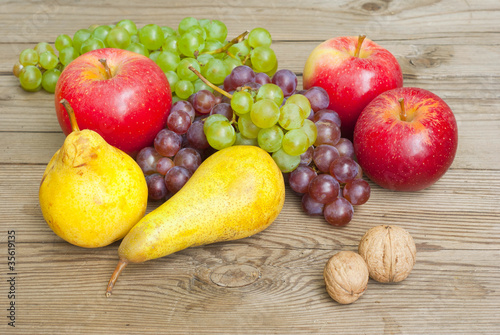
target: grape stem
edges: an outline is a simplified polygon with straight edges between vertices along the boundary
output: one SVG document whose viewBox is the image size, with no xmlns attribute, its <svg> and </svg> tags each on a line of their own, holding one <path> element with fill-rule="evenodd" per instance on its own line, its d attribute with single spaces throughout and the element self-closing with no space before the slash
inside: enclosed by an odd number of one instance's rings
<svg viewBox="0 0 500 335">
<path fill-rule="evenodd" d="M 400 119 L 403 121 L 407 121 L 407 114 L 404 105 L 404 98 L 403 98 L 398 99 L 398 100 L 400 104 L 401 109 L 400 114 Z"/>
<path fill-rule="evenodd" d="M 112 290 L 119 276 L 128 264 L 127 260 L 121 259 L 120 259 L 108 283 L 106 291 L 106 297 L 110 297 L 112 293 Z"/>
<path fill-rule="evenodd" d="M 107 63 L 107 60 L 103 58 L 104 59 L 99 59 L 99 61 L 103 66 L 107 75 L 107 78 L 105 79 L 109 79 L 113 77 L 110 69 Z"/>
<path fill-rule="evenodd" d="M 66 111 L 70 120 L 71 128 L 72 128 L 72 132 L 79 131 L 80 131 L 79 127 L 76 120 L 75 114 L 73 109 L 69 103 L 66 99 L 63 99 L 59 102 L 62 104 Z"/>
<path fill-rule="evenodd" d="M 247 30 L 231 40 L 231 41 L 224 46 L 220 48 L 213 50 L 202 52 L 202 54 L 216 54 L 225 52 L 233 45 L 242 41 L 244 38 L 249 32 L 248 30 Z"/>
<path fill-rule="evenodd" d="M 232 95 L 213 84 L 201 75 L 201 73 L 191 66 L 187 67 L 198 76 L 203 82 L 216 91 L 232 100 Z"/>
<path fill-rule="evenodd" d="M 354 57 L 359 57 L 361 49 L 361 46 L 363 42 L 366 37 L 366 35 L 359 35 L 358 38 L 358 42 L 355 50 Z"/>
</svg>

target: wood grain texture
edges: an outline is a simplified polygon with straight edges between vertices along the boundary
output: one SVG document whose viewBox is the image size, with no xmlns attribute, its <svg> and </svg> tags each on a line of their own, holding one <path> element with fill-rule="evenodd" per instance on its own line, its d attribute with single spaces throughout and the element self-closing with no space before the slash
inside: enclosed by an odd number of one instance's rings
<svg viewBox="0 0 500 335">
<path fill-rule="evenodd" d="M 0 334 L 410 334 L 498 334 L 500 327 L 500 263 L 500 66 L 498 61 L 500 54 L 500 5 L 497 0 L 407 0 L 272 1 L 222 1 L 212 4 L 199 0 L 186 2 L 151 0 L 140 3 L 117 0 L 68 1 L 64 0 L 24 1 L 4 0 L 0 4 L 0 232 L 0 323 Z M 401 65 L 406 86 L 418 86 L 432 91 L 444 99 L 454 111 L 459 126 L 459 148 L 451 169 L 435 185 L 421 192 L 399 193 L 382 189 L 371 182 L 372 192 L 369 202 L 356 209 L 353 221 L 346 228 L 334 228 L 318 217 L 308 217 L 300 209 L 300 199 L 288 189 L 284 209 L 275 222 L 263 232 L 242 240 L 189 249 L 164 258 L 129 266 L 120 278 L 111 298 L 104 298 L 105 286 L 116 264 L 118 243 L 99 249 L 83 249 L 68 244 L 55 235 L 44 222 L 38 202 L 38 188 L 45 166 L 64 140 L 54 112 L 54 96 L 45 92 L 29 93 L 23 91 L 11 71 L 20 51 L 41 41 L 53 42 L 59 33 L 71 34 L 94 23 L 108 24 L 128 17 L 141 26 L 150 22 L 175 27 L 184 16 L 205 17 L 225 21 L 231 37 L 245 30 L 261 26 L 270 30 L 281 68 L 287 68 L 298 74 L 301 86 L 303 65 L 311 50 L 323 40 L 336 36 L 365 34 L 394 53 Z M 389 285 L 370 280 L 367 292 L 353 305 L 341 306 L 330 299 L 324 287 L 322 272 L 326 261 L 338 250 L 357 250 L 357 245 L 366 230 L 378 224 L 400 225 L 411 233 L 417 245 L 417 262 L 410 276 L 401 283 Z M 16 329 L 7 326 L 8 291 L 7 234 L 8 230 L 16 230 Z M 156 208 L 159 203 L 149 203 L 148 212 Z"/>
</svg>

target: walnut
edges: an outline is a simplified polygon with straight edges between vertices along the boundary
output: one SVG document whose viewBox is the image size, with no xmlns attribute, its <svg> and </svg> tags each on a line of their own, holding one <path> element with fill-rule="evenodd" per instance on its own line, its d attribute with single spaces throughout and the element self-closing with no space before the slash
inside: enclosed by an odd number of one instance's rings
<svg viewBox="0 0 500 335">
<path fill-rule="evenodd" d="M 324 278 L 326 286 L 326 289 L 331 298 L 342 304 L 349 304 L 355 301 L 363 295 L 367 287 L 369 276 L 367 265 L 360 255 L 351 251 L 341 251 L 332 256 L 328 261 L 324 269 Z"/>
<path fill-rule="evenodd" d="M 405 279 L 410 273 L 416 261 L 416 247 L 413 239 L 409 233 L 401 227 L 386 225 L 381 225 L 372 228 L 367 231 L 361 240 L 358 248 L 358 252 L 363 258 L 367 264 L 370 276 L 374 280 L 385 283 L 399 282 Z"/>
</svg>

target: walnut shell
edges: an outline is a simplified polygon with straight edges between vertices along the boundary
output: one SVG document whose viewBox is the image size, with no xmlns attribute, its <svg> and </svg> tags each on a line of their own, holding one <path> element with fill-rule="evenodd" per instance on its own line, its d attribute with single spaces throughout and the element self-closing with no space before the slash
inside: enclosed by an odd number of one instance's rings
<svg viewBox="0 0 500 335">
<path fill-rule="evenodd" d="M 324 278 L 326 286 L 326 289 L 331 298 L 341 304 L 349 304 L 355 301 L 363 295 L 367 287 L 369 276 L 367 265 L 360 255 L 351 251 L 341 251 L 332 256 L 325 265 L 324 272 Z"/>
<path fill-rule="evenodd" d="M 374 280 L 385 283 L 399 282 L 405 279 L 410 273 L 416 261 L 416 247 L 413 239 L 409 233 L 401 227 L 386 225 L 381 225 L 369 229 L 362 238 L 358 248 L 358 252 L 363 258 L 367 264 L 370 276 Z"/>
</svg>

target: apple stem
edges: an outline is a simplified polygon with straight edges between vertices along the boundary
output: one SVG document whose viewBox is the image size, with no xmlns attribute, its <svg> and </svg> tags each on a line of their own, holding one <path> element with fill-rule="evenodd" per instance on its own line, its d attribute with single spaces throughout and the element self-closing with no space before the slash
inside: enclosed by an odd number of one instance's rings
<svg viewBox="0 0 500 335">
<path fill-rule="evenodd" d="M 66 111 L 70 120 L 71 127 L 73 132 L 78 131 L 80 131 L 79 127 L 76 120 L 75 114 L 73 109 L 69 103 L 66 99 L 63 99 L 59 102 L 62 104 Z"/>
<path fill-rule="evenodd" d="M 216 54 L 220 53 L 225 52 L 233 45 L 242 41 L 244 38 L 249 32 L 248 30 L 247 30 L 231 40 L 231 41 L 222 47 L 217 49 L 203 52 L 200 54 Z"/>
<path fill-rule="evenodd" d="M 363 42 L 366 37 L 366 35 L 359 35 L 358 38 L 358 43 L 355 50 L 354 57 L 359 57 L 361 48 L 361 46 Z"/>
<path fill-rule="evenodd" d="M 127 260 L 121 259 L 120 259 L 108 283 L 106 291 L 106 297 L 110 297 L 112 293 L 112 290 L 119 276 L 128 264 Z"/>
<path fill-rule="evenodd" d="M 103 58 L 104 59 L 99 59 L 99 61 L 103 66 L 105 70 L 107 75 L 107 79 L 109 79 L 113 77 L 111 71 L 111 70 L 108 65 L 107 62 L 107 60 Z"/>
<path fill-rule="evenodd" d="M 403 98 L 398 99 L 398 100 L 400 104 L 401 109 L 400 114 L 400 119 L 403 121 L 407 121 L 407 114 L 404 105 L 404 98 Z"/>
<path fill-rule="evenodd" d="M 232 95 L 213 84 L 201 75 L 201 73 L 191 66 L 187 67 L 198 76 L 203 82 L 216 91 L 232 100 Z"/>
</svg>

